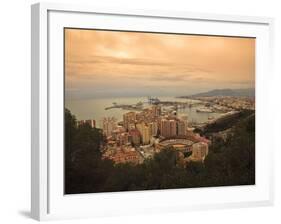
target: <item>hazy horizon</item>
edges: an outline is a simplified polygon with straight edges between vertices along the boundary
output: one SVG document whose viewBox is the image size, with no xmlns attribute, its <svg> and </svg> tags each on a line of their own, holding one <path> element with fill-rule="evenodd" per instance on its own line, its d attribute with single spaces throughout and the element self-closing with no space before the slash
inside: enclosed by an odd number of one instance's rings
<svg viewBox="0 0 281 224">
<path fill-rule="evenodd" d="M 70 29 L 65 29 L 65 95 L 67 100 L 72 99 L 106 98 L 115 97 L 164 96 L 177 96 L 188 95 L 215 89 L 236 89 L 255 88 L 255 38 L 242 38 L 210 36 L 186 35 L 130 32 Z"/>
<path fill-rule="evenodd" d="M 83 99 L 87 100 L 92 99 L 103 99 L 126 98 L 131 98 L 156 97 L 162 98 L 170 97 L 174 97 L 191 96 L 199 93 L 208 92 L 214 90 L 219 90 L 228 89 L 230 88 L 222 88 L 220 89 L 212 89 L 204 91 L 193 92 L 189 94 L 175 95 L 146 95 L 148 94 L 142 95 L 118 95 L 120 96 L 112 95 L 106 95 L 102 96 L 96 95 L 97 96 L 92 95 L 80 97 L 74 97 L 66 96 L 65 99 L 69 101 L 70 100 L 79 100 Z M 230 89 L 232 90 L 255 90 L 255 88 L 243 88 L 241 89 Z"/>
</svg>

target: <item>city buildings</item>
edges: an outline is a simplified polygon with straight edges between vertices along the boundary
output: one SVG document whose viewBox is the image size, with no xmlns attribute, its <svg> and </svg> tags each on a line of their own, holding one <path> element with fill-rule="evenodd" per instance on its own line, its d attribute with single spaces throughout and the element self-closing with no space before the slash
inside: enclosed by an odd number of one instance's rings
<svg viewBox="0 0 281 224">
<path fill-rule="evenodd" d="M 88 124 L 90 127 L 95 128 L 96 126 L 96 121 L 91 119 L 87 119 L 89 120 L 81 120 L 77 121 L 77 125 L 80 126 L 81 125 Z"/>
<path fill-rule="evenodd" d="M 158 132 L 158 127 L 157 122 L 154 121 L 154 122 L 149 123 L 148 125 L 150 130 L 151 136 L 157 136 Z"/>
<path fill-rule="evenodd" d="M 141 135 L 141 140 L 143 145 L 146 145 L 150 143 L 150 140 L 152 136 L 149 126 L 147 125 L 143 122 L 139 123 L 136 124 L 136 128 L 137 128 Z"/>
<path fill-rule="evenodd" d="M 185 136 L 187 132 L 187 121 L 185 120 L 180 120 L 178 123 L 178 135 L 181 136 Z"/>
<path fill-rule="evenodd" d="M 201 100 L 201 101 L 210 103 L 210 104 L 215 111 L 225 112 L 233 110 L 233 109 L 238 110 L 255 110 L 255 99 L 250 97 L 244 97 L 224 96 L 210 96 L 208 97 L 198 97 L 195 99 Z"/>
<path fill-rule="evenodd" d="M 175 120 L 169 120 L 170 132 L 170 137 L 177 136 L 177 121 Z"/>
<path fill-rule="evenodd" d="M 170 128 L 170 124 L 169 120 L 165 119 L 162 119 L 161 122 L 160 131 L 160 135 L 164 137 L 169 137 L 171 136 L 170 132 L 171 134 Z"/>
<path fill-rule="evenodd" d="M 211 143 L 210 140 L 194 132 L 197 124 L 189 121 L 187 116 L 178 115 L 179 105 L 173 105 L 168 107 L 157 105 L 150 105 L 146 107 L 137 108 L 136 111 L 125 112 L 123 115 L 123 120 L 118 122 L 114 117 L 106 117 L 102 119 L 101 124 L 102 130 L 106 141 L 103 145 L 102 153 L 104 158 L 112 159 L 116 163 L 121 163 L 130 162 L 136 164 L 142 163 L 143 159 L 151 158 L 157 153 L 166 148 L 172 148 L 180 153 L 182 162 L 187 163 L 191 161 L 203 162 L 208 154 L 208 148 Z M 214 111 L 223 111 L 222 115 L 214 119 L 210 119 L 204 123 L 209 124 L 217 121 L 234 113 L 238 113 L 241 109 L 254 109 L 255 103 L 253 99 L 233 97 L 204 97 L 200 103 Z M 89 124 L 92 128 L 96 127 L 96 121 L 91 119 L 78 121 L 77 125 Z M 225 138 L 227 133 L 219 133 Z M 188 155 L 191 151 L 191 155 L 186 157 L 186 152 Z M 181 105 L 181 107 L 186 105 Z"/>
<path fill-rule="evenodd" d="M 142 140 L 143 145 L 146 145 L 150 143 L 150 140 L 152 136 L 151 137 L 151 133 L 149 127 L 146 125 L 143 127 Z"/>
<path fill-rule="evenodd" d="M 194 161 L 201 161 L 203 162 L 205 158 L 208 154 L 208 144 L 204 142 L 197 142 L 199 143 L 194 143 L 192 146 L 192 154 L 189 158 L 189 160 Z"/>
<path fill-rule="evenodd" d="M 142 163 L 144 159 L 141 153 L 138 152 L 135 148 L 130 146 L 125 147 L 121 146 L 123 147 L 116 147 L 115 151 L 110 151 L 110 153 L 104 153 L 103 156 L 104 159 L 108 159 L 112 160 L 115 164 L 124 163 L 130 163 L 137 164 Z"/>
<path fill-rule="evenodd" d="M 152 108 L 152 113 L 154 118 L 159 117 L 161 114 L 161 107 L 157 105 L 153 105 Z"/>
<path fill-rule="evenodd" d="M 129 135 L 131 136 L 131 141 L 133 145 L 137 146 L 141 144 L 141 136 L 140 132 L 136 129 L 133 129 L 129 131 Z"/>
<path fill-rule="evenodd" d="M 166 138 L 174 137 L 179 136 L 184 136 L 186 135 L 187 127 L 187 122 L 188 121 L 177 118 L 172 119 L 166 118 L 165 118 L 161 120 L 160 133 L 160 135 Z"/>
<path fill-rule="evenodd" d="M 112 136 L 113 129 L 114 131 L 117 127 L 116 119 L 113 117 L 106 117 L 102 119 L 102 127 L 103 133 L 104 133 L 106 137 L 108 137 Z"/>
<path fill-rule="evenodd" d="M 124 128 L 128 131 L 132 129 L 133 129 L 136 118 L 136 113 L 132 111 L 132 112 L 125 113 L 123 116 L 123 124 Z"/>
<path fill-rule="evenodd" d="M 135 164 L 142 163 L 144 159 L 153 158 L 154 154 L 157 153 L 166 148 L 172 148 L 180 153 L 191 152 L 193 153 L 187 158 L 183 157 L 185 162 L 196 161 L 203 162 L 208 153 L 209 140 L 199 135 L 194 133 L 194 129 L 188 126 L 188 116 L 178 116 L 176 112 L 172 112 L 167 110 L 162 110 L 159 105 L 153 105 L 138 111 L 131 111 L 123 114 L 123 121 L 117 124 L 117 120 L 113 117 L 102 118 L 102 129 L 107 141 L 103 148 L 103 158 L 111 159 L 115 164 L 129 162 Z"/>
</svg>

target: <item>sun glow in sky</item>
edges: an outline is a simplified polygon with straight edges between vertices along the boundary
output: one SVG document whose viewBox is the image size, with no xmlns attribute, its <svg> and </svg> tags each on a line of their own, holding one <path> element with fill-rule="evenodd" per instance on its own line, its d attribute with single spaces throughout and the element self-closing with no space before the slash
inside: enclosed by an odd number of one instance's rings
<svg viewBox="0 0 281 224">
<path fill-rule="evenodd" d="M 255 38 L 249 38 L 187 35 L 129 32 L 72 29 L 65 29 L 65 73 L 66 99 L 74 99 L 112 97 L 145 96 L 181 96 L 221 88 L 255 88 Z"/>
</svg>

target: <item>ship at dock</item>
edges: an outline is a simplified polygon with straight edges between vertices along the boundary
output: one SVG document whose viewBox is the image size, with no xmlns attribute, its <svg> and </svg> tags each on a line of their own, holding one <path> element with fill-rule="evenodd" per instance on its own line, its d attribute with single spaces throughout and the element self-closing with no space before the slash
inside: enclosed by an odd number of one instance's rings
<svg viewBox="0 0 281 224">
<path fill-rule="evenodd" d="M 139 101 L 141 102 L 139 102 L 136 104 L 130 104 L 132 105 L 126 104 L 118 104 L 115 102 L 111 103 L 114 105 L 112 106 L 106 107 L 105 110 L 109 110 L 112 109 L 117 108 L 125 110 L 142 110 L 143 108 L 143 102 Z"/>
<path fill-rule="evenodd" d="M 149 95 L 148 99 L 148 103 L 151 104 L 159 104 L 161 101 L 156 97 L 150 97 Z"/>
</svg>

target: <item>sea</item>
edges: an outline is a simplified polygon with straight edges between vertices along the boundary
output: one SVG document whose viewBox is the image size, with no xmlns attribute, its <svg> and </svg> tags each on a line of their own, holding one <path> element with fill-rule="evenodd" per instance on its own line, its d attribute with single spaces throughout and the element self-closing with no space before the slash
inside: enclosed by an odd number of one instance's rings
<svg viewBox="0 0 281 224">
<path fill-rule="evenodd" d="M 115 117 L 119 123 L 123 118 L 123 114 L 133 110 L 125 110 L 121 108 L 114 108 L 106 110 L 104 109 L 108 107 L 113 106 L 113 103 L 120 104 L 132 105 L 142 101 L 144 108 L 152 106 L 148 102 L 148 97 L 120 97 L 118 98 L 109 98 L 79 99 L 75 100 L 71 99 L 65 99 L 65 107 L 70 110 L 73 115 L 75 115 L 76 119 L 78 120 L 95 119 L 97 127 L 100 127 L 102 118 L 107 117 Z M 180 116 L 183 115 L 187 116 L 190 122 L 201 123 L 208 121 L 208 119 L 212 118 L 216 118 L 220 116 L 220 113 L 208 113 L 196 112 L 196 109 L 203 106 L 198 105 L 190 108 L 188 107 L 179 109 L 176 113 Z M 195 100 L 189 99 L 180 98 L 172 97 L 156 97 L 161 101 L 187 102 L 195 102 Z M 168 106 L 162 108 L 168 109 Z"/>
</svg>

